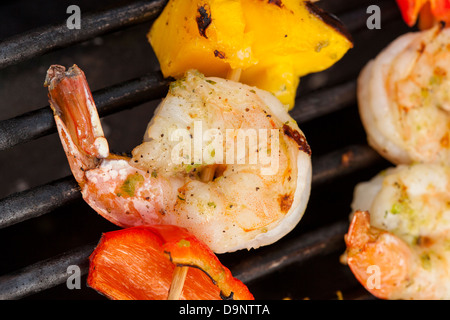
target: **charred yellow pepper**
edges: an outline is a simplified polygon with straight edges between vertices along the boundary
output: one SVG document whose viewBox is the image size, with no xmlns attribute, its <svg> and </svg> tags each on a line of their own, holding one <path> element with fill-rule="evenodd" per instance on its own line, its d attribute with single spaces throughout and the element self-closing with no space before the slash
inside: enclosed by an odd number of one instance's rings
<svg viewBox="0 0 450 320">
<path fill-rule="evenodd" d="M 299 77 L 326 69 L 339 60 L 352 46 L 352 41 L 340 22 L 308 1 L 294 0 L 170 0 L 148 34 L 148 38 L 158 58 L 164 76 L 181 77 L 188 69 L 196 69 L 208 76 L 227 77 L 231 70 L 242 69 L 240 81 L 271 92 L 290 109 L 294 106 L 296 92 L 299 82 Z"/>
</svg>

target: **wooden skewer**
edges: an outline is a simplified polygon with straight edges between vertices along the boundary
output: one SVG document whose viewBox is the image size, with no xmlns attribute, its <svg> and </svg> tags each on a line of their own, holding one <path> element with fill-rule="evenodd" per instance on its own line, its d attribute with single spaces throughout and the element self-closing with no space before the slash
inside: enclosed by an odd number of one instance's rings
<svg viewBox="0 0 450 320">
<path fill-rule="evenodd" d="M 239 68 L 237 69 L 232 69 L 228 72 L 227 77 L 227 79 L 232 80 L 237 82 L 239 81 L 241 76 L 242 70 L 243 69 Z"/>
<path fill-rule="evenodd" d="M 176 266 L 173 273 L 172 282 L 169 291 L 167 300 L 179 300 L 181 295 L 184 284 L 187 274 L 189 267 L 181 266 Z M 207 166 L 202 170 L 200 178 L 203 182 L 208 182 L 213 180 L 215 172 L 217 166 L 211 165 Z M 239 81 L 241 75 L 242 69 L 232 69 L 229 73 L 228 71 L 227 79 L 235 81 Z"/>
<path fill-rule="evenodd" d="M 200 179 L 204 182 L 208 182 L 213 180 L 214 178 L 215 172 L 217 168 L 217 165 L 210 165 L 203 168 L 203 169 L 200 175 Z M 237 69 L 232 69 L 228 72 L 227 77 L 227 79 L 239 82 L 241 74 L 242 70 L 243 69 L 239 68 Z"/>
<path fill-rule="evenodd" d="M 169 291 L 167 300 L 179 300 L 181 295 L 184 284 L 187 274 L 189 267 L 181 266 L 176 266 L 173 273 L 171 285 Z M 206 166 L 202 171 L 200 176 L 201 180 L 205 182 L 212 181 L 214 177 L 215 171 L 216 166 Z"/>
<path fill-rule="evenodd" d="M 183 266 L 176 266 L 173 273 L 172 282 L 169 291 L 167 300 L 179 300 L 179 299 L 181 295 L 184 284 L 187 274 L 189 267 Z"/>
<path fill-rule="evenodd" d="M 217 166 L 215 165 L 209 165 L 202 169 L 200 176 L 201 181 L 206 182 L 212 181 L 214 179 L 215 171 Z"/>
</svg>

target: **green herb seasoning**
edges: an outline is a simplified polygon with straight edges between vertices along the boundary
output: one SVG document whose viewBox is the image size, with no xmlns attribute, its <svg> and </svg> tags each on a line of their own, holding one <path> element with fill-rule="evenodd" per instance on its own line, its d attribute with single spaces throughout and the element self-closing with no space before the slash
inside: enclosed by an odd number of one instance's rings
<svg viewBox="0 0 450 320">
<path fill-rule="evenodd" d="M 135 191 L 138 186 L 142 183 L 144 182 L 144 178 L 141 174 L 137 173 L 133 174 L 130 174 L 120 188 L 120 193 L 117 194 L 125 194 L 131 197 L 135 196 Z"/>
</svg>

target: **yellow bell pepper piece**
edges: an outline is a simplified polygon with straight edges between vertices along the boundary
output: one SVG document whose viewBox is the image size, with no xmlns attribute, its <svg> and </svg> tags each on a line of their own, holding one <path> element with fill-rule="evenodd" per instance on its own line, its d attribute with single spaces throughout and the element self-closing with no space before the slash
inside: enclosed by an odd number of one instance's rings
<svg viewBox="0 0 450 320">
<path fill-rule="evenodd" d="M 196 69 L 208 76 L 227 77 L 231 70 L 242 69 L 240 81 L 271 92 L 289 109 L 293 108 L 300 77 L 313 72 L 318 72 L 328 68 L 340 59 L 353 45 L 350 37 L 339 22 L 308 1 L 296 0 L 170 0 L 148 34 L 148 38 L 160 63 L 161 70 L 164 76 L 181 77 L 188 69 Z"/>
</svg>

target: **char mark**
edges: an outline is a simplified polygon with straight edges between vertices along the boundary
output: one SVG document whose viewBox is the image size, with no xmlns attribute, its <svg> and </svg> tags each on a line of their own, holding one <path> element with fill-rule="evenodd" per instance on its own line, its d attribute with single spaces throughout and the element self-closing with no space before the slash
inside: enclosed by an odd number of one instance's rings
<svg viewBox="0 0 450 320">
<path fill-rule="evenodd" d="M 300 133 L 296 130 L 293 129 L 289 126 L 285 124 L 284 123 L 283 128 L 284 134 L 286 135 L 295 141 L 299 146 L 299 150 L 300 150 L 306 153 L 310 156 L 311 156 L 311 149 L 309 145 L 306 140 L 305 136 Z"/>
<path fill-rule="evenodd" d="M 198 14 L 196 18 L 196 20 L 198 28 L 200 35 L 208 39 L 207 35 L 206 34 L 206 29 L 208 28 L 212 21 L 210 12 L 206 5 L 203 5 L 198 8 Z"/>
<path fill-rule="evenodd" d="M 291 194 L 288 194 L 284 195 L 280 195 L 278 199 L 280 206 L 280 208 L 281 212 L 286 213 L 289 211 L 293 203 L 294 198 L 293 197 Z"/>
<path fill-rule="evenodd" d="M 226 55 L 225 57 L 225 53 L 218 50 L 215 50 L 214 53 L 215 57 L 217 57 L 221 59 L 225 59 Z"/>
<path fill-rule="evenodd" d="M 306 7 L 310 13 L 321 19 L 322 21 L 334 29 L 349 40 L 349 41 L 353 43 L 353 40 L 351 35 L 340 20 L 334 15 L 326 12 L 322 9 L 318 7 L 313 3 L 309 1 L 305 2 Z"/>
<path fill-rule="evenodd" d="M 269 5 L 270 4 L 274 4 L 281 8 L 283 5 L 281 0 L 268 0 Z"/>
</svg>

